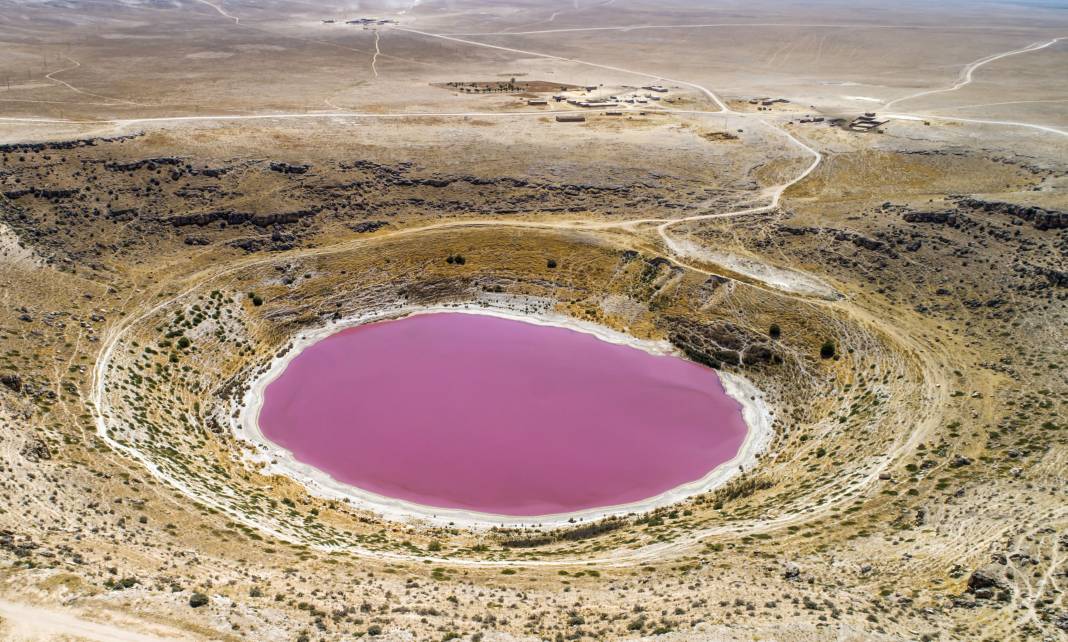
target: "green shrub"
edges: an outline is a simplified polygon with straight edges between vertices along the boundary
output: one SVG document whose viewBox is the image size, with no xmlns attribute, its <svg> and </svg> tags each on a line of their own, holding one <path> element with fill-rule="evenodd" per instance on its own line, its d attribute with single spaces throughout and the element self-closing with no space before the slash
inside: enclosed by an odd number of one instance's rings
<svg viewBox="0 0 1068 642">
<path fill-rule="evenodd" d="M 207 605 L 209 602 L 209 598 L 205 594 L 197 592 L 192 595 L 189 600 L 189 606 L 193 608 L 198 608 Z"/>
<path fill-rule="evenodd" d="M 820 350 L 820 354 L 821 358 L 826 359 L 834 357 L 836 353 L 836 347 L 833 341 L 827 339 L 822 345 Z"/>
</svg>

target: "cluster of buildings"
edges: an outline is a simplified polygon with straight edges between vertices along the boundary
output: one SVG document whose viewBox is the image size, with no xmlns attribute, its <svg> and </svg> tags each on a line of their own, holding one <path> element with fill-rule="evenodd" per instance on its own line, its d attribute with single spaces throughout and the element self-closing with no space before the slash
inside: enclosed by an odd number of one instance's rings
<svg viewBox="0 0 1068 642">
<path fill-rule="evenodd" d="M 586 108 L 602 108 L 615 107 L 619 105 L 619 103 L 613 100 L 583 100 L 575 98 L 553 97 L 559 102 L 563 99 L 570 105 Z"/>
<path fill-rule="evenodd" d="M 849 129 L 854 131 L 863 132 L 868 132 L 873 131 L 888 121 L 884 120 L 880 121 L 876 119 L 876 114 L 873 112 L 868 112 L 863 115 L 856 118 L 849 125 Z"/>
<path fill-rule="evenodd" d="M 365 18 L 359 18 L 345 21 L 344 24 L 352 25 L 369 26 L 380 26 L 390 24 L 397 24 L 397 20 L 389 19 Z M 336 23 L 336 20 L 332 19 L 323 19 L 322 24 L 332 24 Z"/>
<path fill-rule="evenodd" d="M 552 97 L 557 102 L 565 102 L 571 105 L 584 108 L 601 109 L 619 106 L 621 104 L 647 104 L 651 101 L 656 102 L 661 100 L 661 96 L 654 93 L 643 94 L 635 93 L 634 94 L 612 95 L 605 98 L 586 99 L 579 97 L 570 97 L 560 94 Z M 653 89 L 645 87 L 641 88 L 658 92 L 667 92 L 667 88 L 657 87 Z"/>
<path fill-rule="evenodd" d="M 758 110 L 764 110 L 769 109 L 778 103 L 786 104 L 790 102 L 788 99 L 780 98 L 773 99 L 764 97 L 766 98 L 754 98 L 747 101 L 752 105 L 758 105 Z"/>
</svg>

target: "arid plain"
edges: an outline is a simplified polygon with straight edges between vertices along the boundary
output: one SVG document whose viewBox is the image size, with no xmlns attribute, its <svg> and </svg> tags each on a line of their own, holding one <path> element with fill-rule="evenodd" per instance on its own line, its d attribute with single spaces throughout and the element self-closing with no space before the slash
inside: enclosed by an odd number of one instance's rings
<svg viewBox="0 0 1068 642">
<path fill-rule="evenodd" d="M 1066 416 L 1068 400 L 1068 13 L 1062 3 L 686 2 L 320 2 L 229 0 L 0 0 L 0 638 L 26 640 L 1051 640 L 1068 637 L 1068 530 Z M 487 525 L 376 510 L 292 470 L 249 434 L 247 413 L 258 380 L 308 332 L 414 308 L 469 309 L 588 325 L 670 349 L 740 382 L 768 430 L 744 468 L 667 506 L 560 524 Z"/>
</svg>

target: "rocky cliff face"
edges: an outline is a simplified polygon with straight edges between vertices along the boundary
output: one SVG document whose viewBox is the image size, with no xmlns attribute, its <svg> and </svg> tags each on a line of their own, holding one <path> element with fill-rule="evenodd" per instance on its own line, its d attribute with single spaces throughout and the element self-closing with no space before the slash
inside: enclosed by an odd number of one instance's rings
<svg viewBox="0 0 1068 642">
<path fill-rule="evenodd" d="M 681 317 L 670 316 L 663 319 L 668 331 L 669 340 L 693 360 L 716 369 L 724 365 L 739 366 L 752 366 L 779 363 L 783 360 L 768 338 L 732 323 L 724 322 L 705 324 Z"/>
<path fill-rule="evenodd" d="M 679 178 L 651 172 L 646 178 L 621 181 L 612 176 L 580 182 L 531 176 L 485 176 L 470 172 L 448 172 L 406 161 L 386 163 L 364 158 L 297 163 L 279 160 L 242 158 L 198 160 L 180 150 L 143 150 L 141 144 L 122 145 L 135 136 L 50 143 L 0 146 L 4 167 L 0 175 L 0 219 L 55 264 L 72 270 L 76 265 L 94 267 L 106 257 L 133 254 L 147 245 L 222 246 L 253 252 L 293 248 L 330 226 L 359 233 L 371 232 L 400 219 L 440 216 L 578 215 L 586 212 L 608 217 L 642 211 L 694 213 L 711 202 L 730 202 L 734 192 L 679 183 Z M 200 227 L 193 236 L 182 228 Z M 49 153 L 54 149 L 71 150 L 60 155 Z"/>
<path fill-rule="evenodd" d="M 315 216 L 319 210 L 315 209 L 305 209 L 292 211 L 263 214 L 225 210 L 185 214 L 166 218 L 165 222 L 174 227 L 180 227 L 192 225 L 204 226 L 216 222 L 225 222 L 229 225 L 239 225 L 245 223 L 249 223 L 258 227 L 267 227 L 273 225 L 283 225 L 297 222 L 302 218 Z"/>
<path fill-rule="evenodd" d="M 988 201 L 972 198 L 963 198 L 958 202 L 962 208 L 1002 214 L 1019 218 L 1029 222 L 1037 229 L 1044 230 L 1068 228 L 1068 211 L 1048 210 L 1040 207 L 1021 205 L 1004 202 Z"/>
</svg>

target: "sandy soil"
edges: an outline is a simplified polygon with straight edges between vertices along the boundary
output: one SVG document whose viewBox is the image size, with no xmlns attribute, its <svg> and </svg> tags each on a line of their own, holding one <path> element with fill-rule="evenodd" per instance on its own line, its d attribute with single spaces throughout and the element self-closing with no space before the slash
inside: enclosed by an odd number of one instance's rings
<svg viewBox="0 0 1068 642">
<path fill-rule="evenodd" d="M 35 606 L 5 600 L 0 602 L 0 632 L 10 642 L 43 642 L 63 640 L 83 640 L 95 642 L 152 642 L 185 641 L 197 639 L 183 632 L 144 622 L 134 622 L 129 618 L 123 617 L 114 622 L 101 622 L 88 619 L 73 612 Z"/>
</svg>

